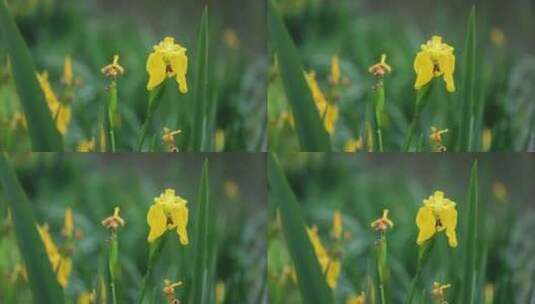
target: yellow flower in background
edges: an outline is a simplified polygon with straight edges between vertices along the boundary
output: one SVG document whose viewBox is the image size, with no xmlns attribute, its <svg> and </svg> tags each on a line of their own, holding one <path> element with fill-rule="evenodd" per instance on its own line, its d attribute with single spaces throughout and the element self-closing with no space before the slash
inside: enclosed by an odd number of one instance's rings
<svg viewBox="0 0 535 304">
<path fill-rule="evenodd" d="M 62 233 L 67 239 L 71 239 L 74 235 L 74 220 L 71 208 L 67 208 L 65 211 L 64 220 L 64 224 L 63 228 Z"/>
<path fill-rule="evenodd" d="M 448 303 L 446 302 L 445 301 L 445 297 L 444 290 L 451 287 L 451 285 L 449 284 L 445 284 L 443 285 L 438 282 L 434 282 L 433 284 L 432 293 L 433 298 L 441 303 Z"/>
<path fill-rule="evenodd" d="M 238 199 L 240 195 L 240 190 L 238 184 L 233 180 L 226 180 L 224 183 L 224 190 L 225 194 L 229 199 L 234 200 Z"/>
<path fill-rule="evenodd" d="M 234 30 L 229 28 L 226 28 L 223 32 L 223 41 L 226 46 L 231 49 L 238 49 L 240 45 L 240 40 Z"/>
<path fill-rule="evenodd" d="M 339 275 L 341 269 L 341 265 L 338 259 L 331 258 L 325 248 L 322 244 L 317 231 L 317 227 L 315 226 L 311 228 L 307 228 L 307 232 L 317 258 L 322 270 L 326 277 L 327 285 L 332 289 L 336 288 Z"/>
<path fill-rule="evenodd" d="M 305 73 L 305 77 L 310 90 L 314 101 L 321 117 L 324 123 L 324 127 L 329 134 L 332 134 L 334 131 L 336 122 L 338 118 L 338 107 L 329 103 L 317 83 L 315 74 L 314 70 L 308 73 Z"/>
<path fill-rule="evenodd" d="M 490 304 L 494 303 L 494 297 L 495 289 L 493 284 L 491 283 L 486 283 L 484 289 L 484 304 Z"/>
<path fill-rule="evenodd" d="M 58 99 L 51 86 L 48 80 L 48 72 L 42 72 L 41 74 L 37 73 L 37 78 L 41 89 L 44 95 L 50 111 L 51 111 L 53 120 L 55 120 L 57 129 L 60 133 L 64 135 L 67 131 L 68 126 L 70 122 L 71 116 L 71 111 L 69 106 L 61 104 Z"/>
<path fill-rule="evenodd" d="M 115 231 L 126 224 L 126 221 L 122 218 L 121 218 L 119 214 L 120 212 L 120 207 L 116 207 L 115 206 L 113 215 L 108 217 L 105 219 L 101 221 L 101 224 L 108 229 Z"/>
<path fill-rule="evenodd" d="M 507 188 L 503 182 L 497 181 L 492 184 L 492 192 L 495 198 L 500 202 L 506 202 L 508 199 L 508 193 Z"/>
<path fill-rule="evenodd" d="M 91 304 L 95 303 L 95 292 L 94 290 L 91 292 L 83 292 L 79 295 L 77 300 L 77 304 Z"/>
<path fill-rule="evenodd" d="M 167 78 L 174 77 L 178 84 L 180 93 L 188 93 L 188 88 L 186 78 L 188 62 L 188 59 L 186 55 L 186 48 L 183 47 L 175 42 L 173 37 L 165 37 L 163 41 L 153 47 L 153 51 L 149 56 L 146 65 L 146 69 L 149 75 L 149 80 L 147 86 L 147 90 L 152 90 L 158 86 Z"/>
<path fill-rule="evenodd" d="M 336 55 L 331 58 L 331 74 L 330 78 L 331 82 L 335 85 L 337 85 L 340 83 L 341 73 L 340 68 L 339 59 L 337 55 Z"/>
<path fill-rule="evenodd" d="M 332 229 L 331 234 L 332 238 L 336 239 L 340 239 L 342 235 L 343 229 L 343 223 L 342 216 L 339 210 L 335 210 L 334 215 L 333 213 Z"/>
<path fill-rule="evenodd" d="M 159 197 L 154 198 L 154 203 L 150 208 L 147 214 L 147 222 L 150 227 L 150 231 L 148 237 L 148 242 L 153 242 L 162 235 L 167 230 L 171 230 L 175 229 L 180 239 L 180 243 L 183 245 L 187 245 L 189 243 L 187 231 L 188 215 L 187 201 L 180 197 L 175 195 L 175 189 L 167 189 Z"/>
<path fill-rule="evenodd" d="M 345 142 L 344 147 L 344 152 L 357 152 L 362 150 L 364 146 L 362 136 L 358 136 L 360 137 L 356 139 L 350 139 Z"/>
<path fill-rule="evenodd" d="M 95 138 L 90 139 L 92 140 L 84 140 L 80 142 L 77 146 L 76 151 L 79 152 L 90 152 L 95 151 Z"/>
<path fill-rule="evenodd" d="M 389 210 L 384 208 L 381 218 L 378 219 L 374 221 L 370 224 L 371 228 L 372 228 L 379 232 L 383 232 L 390 228 L 390 229 L 394 227 L 394 224 L 388 217 Z"/>
<path fill-rule="evenodd" d="M 118 63 L 119 59 L 119 55 L 115 54 L 112 59 L 112 63 L 105 66 L 101 69 L 101 73 L 103 74 L 107 77 L 113 80 L 117 79 L 118 76 L 122 76 L 124 73 L 124 68 Z"/>
<path fill-rule="evenodd" d="M 45 248 L 47 254 L 51 263 L 53 269 L 56 273 L 59 284 L 64 288 L 66 287 L 70 274 L 72 267 L 72 262 L 70 257 L 66 257 L 62 255 L 56 246 L 48 230 L 48 225 L 38 225 L 37 228 L 42 241 L 43 241 Z"/>
<path fill-rule="evenodd" d="M 487 152 L 491 149 L 492 143 L 492 130 L 488 128 L 485 128 L 482 133 L 482 139 L 481 137 L 482 146 L 482 150 L 483 152 Z"/>
<path fill-rule="evenodd" d="M 164 285 L 163 292 L 167 298 L 169 304 L 179 303 L 178 299 L 176 297 L 175 291 L 174 289 L 183 285 L 182 281 L 179 281 L 174 283 L 169 280 L 165 279 L 167 280 L 164 280 Z"/>
<path fill-rule="evenodd" d="M 214 144 L 216 153 L 217 152 L 219 152 L 223 151 L 225 144 L 225 134 L 223 129 L 217 129 L 214 136 L 215 136 L 214 140 L 215 144 Z"/>
<path fill-rule="evenodd" d="M 429 136 L 430 141 L 433 146 L 433 150 L 436 152 L 445 152 L 447 149 L 445 145 L 443 145 L 442 140 L 442 134 L 448 133 L 448 129 L 443 129 L 441 130 L 433 126 L 432 128 L 431 126 L 431 132 Z"/>
<path fill-rule="evenodd" d="M 454 92 L 455 88 L 453 76 L 455 68 L 455 57 L 453 53 L 454 48 L 445 43 L 442 42 L 442 37 L 438 36 L 434 36 L 425 44 L 421 45 L 421 51 L 416 56 L 414 62 L 414 69 L 417 75 L 417 78 L 415 84 L 415 89 L 418 90 L 429 83 L 433 78 L 442 76 L 446 84 L 446 88 L 448 92 Z"/>
<path fill-rule="evenodd" d="M 352 295 L 347 299 L 346 304 L 364 304 L 366 303 L 366 299 L 365 294 L 366 293 L 362 292 L 358 295 Z"/>
<path fill-rule="evenodd" d="M 386 62 L 386 58 L 387 58 L 386 54 L 382 54 L 381 57 L 380 62 L 369 67 L 368 71 L 375 76 L 382 77 L 387 74 L 391 73 L 392 69 Z"/>
<path fill-rule="evenodd" d="M 444 197 L 444 193 L 440 191 L 436 191 L 434 194 L 423 200 L 423 205 L 419 210 L 416 219 L 416 223 L 419 229 L 417 244 L 421 245 L 437 233 L 445 230 L 446 235 L 448 239 L 448 244 L 452 247 L 457 247 L 458 243 L 456 234 L 457 218 L 457 210 L 455 209 L 456 203 Z"/>
<path fill-rule="evenodd" d="M 68 54 L 64 59 L 63 74 L 61 80 L 62 83 L 67 86 L 72 86 L 74 78 L 73 70 L 72 65 L 72 60 L 71 58 Z"/>
<path fill-rule="evenodd" d="M 225 284 L 222 280 L 218 280 L 216 284 L 215 292 L 216 296 L 216 304 L 220 304 L 224 303 L 225 297 Z"/>
<path fill-rule="evenodd" d="M 493 44 L 500 47 L 504 45 L 505 41 L 505 35 L 503 31 L 499 28 L 495 27 L 491 29 L 490 33 L 490 37 Z"/>
</svg>

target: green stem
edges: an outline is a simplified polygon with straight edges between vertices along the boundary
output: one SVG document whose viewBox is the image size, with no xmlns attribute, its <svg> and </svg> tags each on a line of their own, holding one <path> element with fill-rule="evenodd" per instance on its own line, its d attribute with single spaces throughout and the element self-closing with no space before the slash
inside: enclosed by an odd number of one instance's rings
<svg viewBox="0 0 535 304">
<path fill-rule="evenodd" d="M 109 97 L 107 105 L 108 126 L 109 130 L 108 130 L 111 149 L 112 152 L 115 152 L 116 148 L 115 137 L 115 131 L 117 112 L 117 82 L 113 79 L 109 86 Z"/>
<path fill-rule="evenodd" d="M 415 108 L 413 118 L 409 127 L 408 131 L 403 147 L 403 152 L 408 152 L 409 150 L 420 115 L 426 103 L 425 97 L 427 97 L 431 83 L 416 91 L 416 97 Z"/>
<path fill-rule="evenodd" d="M 412 303 L 416 289 L 420 280 L 422 271 L 429 258 L 431 252 L 434 246 L 435 240 L 434 235 L 430 240 L 426 241 L 420 248 L 417 265 L 415 276 L 414 276 L 406 299 L 405 304 L 412 304 Z"/>
<path fill-rule="evenodd" d="M 112 304 L 117 304 L 116 287 L 115 282 L 118 265 L 118 246 L 117 233 L 113 231 L 110 240 L 110 250 L 108 260 L 108 264 L 110 280 L 110 285 L 112 300 Z"/>
<path fill-rule="evenodd" d="M 385 273 L 387 269 L 387 241 L 386 236 L 383 231 L 379 240 L 376 246 L 376 254 L 377 270 L 378 278 L 379 282 L 378 282 L 381 304 L 386 304 L 385 289 Z"/>
<path fill-rule="evenodd" d="M 143 151 L 142 150 L 143 144 L 148 131 L 148 126 L 149 126 L 152 119 L 152 115 L 153 114 L 149 113 L 142 127 L 142 132 L 138 142 L 136 150 L 139 152 Z"/>
<path fill-rule="evenodd" d="M 147 269 L 143 278 L 141 287 L 141 291 L 138 297 L 137 303 L 142 304 L 145 296 L 152 271 L 160 255 L 164 245 L 165 241 L 165 235 L 155 241 L 155 243 L 151 245 L 148 262 L 147 265 Z"/>
<path fill-rule="evenodd" d="M 164 83 L 151 91 L 149 91 L 149 94 L 147 110 L 147 115 L 143 124 L 141 134 L 137 144 L 136 151 L 141 152 L 143 145 L 145 139 L 150 125 L 152 120 L 153 115 L 160 103 L 159 101 L 165 86 L 165 81 Z"/>
<path fill-rule="evenodd" d="M 378 138 L 379 152 L 384 152 L 383 145 L 382 133 L 380 128 L 378 125 L 377 134 Z"/>
</svg>

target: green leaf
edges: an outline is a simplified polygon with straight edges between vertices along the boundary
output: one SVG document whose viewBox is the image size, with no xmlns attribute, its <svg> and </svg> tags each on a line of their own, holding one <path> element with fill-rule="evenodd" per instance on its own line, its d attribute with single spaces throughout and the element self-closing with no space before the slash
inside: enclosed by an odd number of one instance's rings
<svg viewBox="0 0 535 304">
<path fill-rule="evenodd" d="M 475 287 L 477 279 L 476 267 L 477 261 L 476 262 L 477 252 L 477 241 L 478 237 L 477 233 L 478 221 L 478 181 L 477 162 L 476 160 L 472 166 L 467 200 L 468 206 L 468 212 L 466 215 L 466 234 L 464 270 L 462 303 L 470 304 L 474 303 L 475 297 Z"/>
<path fill-rule="evenodd" d="M 33 297 L 34 303 L 56 303 L 60 304 L 64 302 L 62 291 L 57 281 L 44 247 L 36 228 L 36 223 L 32 208 L 16 176 L 7 159 L 6 153 L 0 156 L 0 176 L 3 195 L 11 211 L 17 243 L 27 269 L 29 282 Z"/>
<path fill-rule="evenodd" d="M 211 220 L 209 217 L 210 212 L 210 208 L 208 178 L 208 161 L 205 160 L 203 167 L 198 195 L 197 205 L 197 213 L 195 221 L 196 228 L 196 232 L 194 240 L 195 246 L 194 250 L 195 254 L 194 269 L 190 303 L 198 303 L 202 304 L 210 302 L 212 283 L 210 275 L 211 271 L 212 252 L 208 252 L 215 247 L 209 244 Z"/>
<path fill-rule="evenodd" d="M 290 254 L 294 263 L 298 280 L 303 303 L 320 303 L 325 304 L 334 303 L 333 296 L 327 284 L 305 229 L 306 225 L 297 201 L 281 169 L 277 159 L 273 154 L 269 154 L 268 172 L 270 197 L 275 203 L 280 213 L 282 228 Z"/>
<path fill-rule="evenodd" d="M 193 151 L 205 151 L 206 131 L 206 126 L 208 117 L 207 113 L 208 94 L 209 85 L 208 82 L 208 12 L 207 7 L 205 7 L 202 15 L 198 37 L 196 53 L 195 80 L 193 92 L 193 98 L 194 106 L 191 147 Z"/>
<path fill-rule="evenodd" d="M 63 149 L 61 136 L 55 127 L 52 116 L 45 101 L 36 78 L 36 71 L 30 53 L 22 36 L 6 6 L 5 1 L 0 1 L 0 26 L 3 30 L 3 37 L 8 54 L 11 62 L 12 70 L 18 94 L 20 98 L 25 115 L 32 144 L 32 151 L 60 151 Z"/>
<path fill-rule="evenodd" d="M 304 76 L 304 70 L 297 50 L 281 18 L 278 14 L 271 1 L 268 1 L 268 16 L 269 40 L 272 45 L 273 50 L 276 54 L 283 85 L 291 107 L 295 120 L 295 125 L 301 148 L 304 151 L 330 151 L 331 147 L 329 137 L 323 126 L 322 120 L 314 103 L 309 89 Z"/>
<path fill-rule="evenodd" d="M 476 27 L 475 6 L 473 6 L 467 21 L 467 26 L 462 65 L 463 63 L 462 85 L 459 95 L 461 107 L 461 120 L 457 147 L 459 151 L 468 152 L 472 150 L 472 146 L 476 108 L 475 97 L 475 80 L 476 58 Z"/>
</svg>

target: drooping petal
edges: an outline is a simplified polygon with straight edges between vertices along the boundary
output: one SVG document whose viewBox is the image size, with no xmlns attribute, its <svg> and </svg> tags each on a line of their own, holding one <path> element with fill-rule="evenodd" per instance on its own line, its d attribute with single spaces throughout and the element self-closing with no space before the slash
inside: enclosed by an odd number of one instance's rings
<svg viewBox="0 0 535 304">
<path fill-rule="evenodd" d="M 178 55 L 170 57 L 170 62 L 173 72 L 175 75 L 177 83 L 178 83 L 180 92 L 184 94 L 188 92 L 188 89 L 186 77 L 188 64 L 188 60 L 186 55 L 184 50 L 184 52 Z"/>
<path fill-rule="evenodd" d="M 62 258 L 60 261 L 59 267 L 57 273 L 57 279 L 60 285 L 64 288 L 67 286 L 68 280 L 72 267 L 72 260 L 69 258 Z"/>
<path fill-rule="evenodd" d="M 42 241 L 43 241 L 45 248 L 45 250 L 53 267 L 54 271 L 56 269 L 60 259 L 60 256 L 59 251 L 45 225 L 40 225 L 42 226 L 37 226 L 38 231 Z"/>
<path fill-rule="evenodd" d="M 451 93 L 455 91 L 455 86 L 454 82 L 453 75 L 455 68 L 455 56 L 452 54 L 449 54 L 438 57 L 438 61 L 440 69 L 443 73 L 447 91 Z"/>
<path fill-rule="evenodd" d="M 435 234 L 436 230 L 436 221 L 433 212 L 432 208 L 426 206 L 422 206 L 419 210 L 416 219 L 416 223 L 419 229 L 419 233 L 417 239 L 417 245 L 421 245 Z"/>
<path fill-rule="evenodd" d="M 149 75 L 149 80 L 147 86 L 147 90 L 152 90 L 159 85 L 165 80 L 166 74 L 166 65 L 162 53 L 158 52 L 154 52 L 149 55 L 146 66 L 146 69 Z"/>
<path fill-rule="evenodd" d="M 457 247 L 458 243 L 456 234 L 457 218 L 457 212 L 453 205 L 451 205 L 441 209 L 439 215 L 442 224 L 445 228 L 446 233 L 448 240 L 449 245 L 452 247 Z"/>
<path fill-rule="evenodd" d="M 327 269 L 326 276 L 327 285 L 332 289 L 336 288 L 337 284 L 337 281 L 340 273 L 341 265 L 339 260 L 331 260 L 329 264 Z"/>
<path fill-rule="evenodd" d="M 188 218 L 188 210 L 185 204 L 176 204 L 170 211 L 170 215 L 173 222 L 173 226 L 176 226 L 176 230 L 182 245 L 188 245 L 189 241 L 187 230 Z"/>
<path fill-rule="evenodd" d="M 165 231 L 167 226 L 167 219 L 164 210 L 163 205 L 159 204 L 153 204 L 150 208 L 147 214 L 147 222 L 150 227 L 150 231 L 148 237 L 148 242 L 152 242 L 162 235 Z"/>
<path fill-rule="evenodd" d="M 414 69 L 417 75 L 415 83 L 415 89 L 418 90 L 431 81 L 433 77 L 433 70 L 434 66 L 432 60 L 430 56 L 427 52 L 421 51 L 416 56 L 414 62 Z"/>
</svg>

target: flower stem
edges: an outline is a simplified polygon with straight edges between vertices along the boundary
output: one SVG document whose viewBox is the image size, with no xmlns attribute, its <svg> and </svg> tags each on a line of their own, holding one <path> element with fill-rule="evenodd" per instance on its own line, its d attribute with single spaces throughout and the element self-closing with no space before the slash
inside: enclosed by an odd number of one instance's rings
<svg viewBox="0 0 535 304">
<path fill-rule="evenodd" d="M 377 266 L 378 282 L 381 304 L 386 304 L 385 289 L 385 274 L 387 270 L 386 260 L 387 258 L 387 241 L 385 233 L 383 231 L 379 240 L 376 244 L 376 258 Z"/>
<path fill-rule="evenodd" d="M 141 287 L 141 291 L 138 297 L 137 303 L 142 304 L 148 287 L 148 285 L 154 266 L 159 258 L 163 248 L 166 239 L 164 235 L 155 241 L 155 243 L 151 244 L 149 256 L 147 265 L 147 269 L 143 278 Z"/>
<path fill-rule="evenodd" d="M 375 117 L 377 130 L 377 139 L 379 152 L 384 152 L 383 145 L 382 132 L 381 132 L 383 124 L 382 122 L 382 118 L 384 114 L 385 97 L 384 80 L 380 77 L 375 87 L 374 98 Z"/>
<path fill-rule="evenodd" d="M 108 259 L 108 265 L 110 281 L 111 296 L 112 300 L 112 304 L 117 304 L 116 286 L 115 284 L 116 274 L 118 267 L 118 238 L 116 232 L 112 232 L 110 239 L 110 249 Z"/>
<path fill-rule="evenodd" d="M 109 130 L 108 130 L 111 149 L 112 153 L 116 151 L 115 132 L 117 113 L 117 82 L 113 79 L 108 88 L 109 90 L 109 97 L 107 105 L 108 126 Z"/>
<path fill-rule="evenodd" d="M 149 92 L 149 97 L 147 109 L 147 115 L 143 124 L 141 134 L 137 144 L 136 150 L 141 152 L 143 145 L 145 139 L 148 131 L 148 127 L 151 125 L 152 117 L 157 108 L 158 108 L 161 95 L 165 86 L 165 82 L 153 90 Z"/>
<path fill-rule="evenodd" d="M 423 269 L 429 258 L 431 252 L 434 246 L 435 238 L 434 236 L 433 238 L 424 243 L 420 248 L 415 276 L 414 276 L 406 299 L 405 304 L 411 304 L 418 284 L 420 280 Z"/>
<path fill-rule="evenodd" d="M 409 127 L 408 131 L 403 147 L 403 152 L 408 152 L 410 148 L 411 143 L 414 136 L 414 133 L 421 113 L 426 103 L 426 98 L 428 95 L 429 89 L 431 85 L 430 84 L 423 87 L 417 91 L 416 96 L 415 108 L 413 118 Z"/>
</svg>

